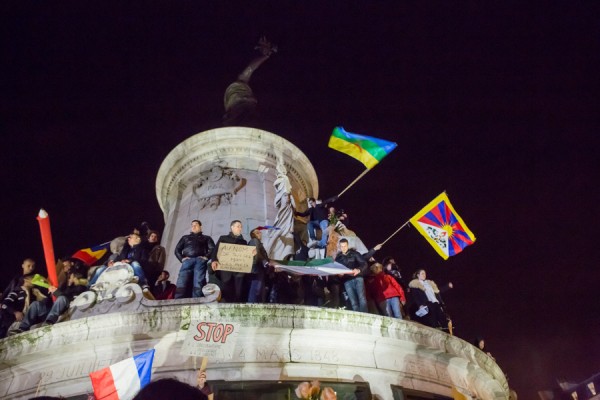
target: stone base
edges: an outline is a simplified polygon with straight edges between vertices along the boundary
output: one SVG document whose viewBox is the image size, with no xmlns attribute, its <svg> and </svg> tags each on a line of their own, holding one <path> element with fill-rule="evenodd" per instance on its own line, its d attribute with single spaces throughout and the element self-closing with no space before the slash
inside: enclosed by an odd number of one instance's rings
<svg viewBox="0 0 600 400">
<path fill-rule="evenodd" d="M 504 375 L 493 359 L 463 340 L 413 322 L 350 311 L 301 306 L 232 304 L 196 304 L 193 299 L 171 301 L 141 301 L 142 306 L 136 311 L 124 311 L 82 318 L 41 328 L 0 340 L 0 398 L 26 399 L 35 395 L 70 396 L 92 392 L 89 373 L 150 349 L 156 349 L 152 378 L 173 377 L 191 383 L 202 359 L 182 352 L 189 337 L 193 337 L 199 322 L 236 325 L 235 339 L 228 348 L 209 357 L 207 373 L 210 380 L 234 382 L 253 381 L 300 381 L 318 379 L 324 382 L 368 382 L 371 392 L 380 399 L 392 399 L 392 385 L 449 397 L 453 386 L 474 399 L 508 399 L 508 386 Z"/>
</svg>

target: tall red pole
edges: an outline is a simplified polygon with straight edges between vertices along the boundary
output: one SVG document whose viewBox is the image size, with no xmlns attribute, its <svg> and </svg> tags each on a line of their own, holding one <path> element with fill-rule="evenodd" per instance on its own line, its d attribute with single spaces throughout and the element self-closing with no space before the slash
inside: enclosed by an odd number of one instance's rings
<svg viewBox="0 0 600 400">
<path fill-rule="evenodd" d="M 49 215 L 44 209 L 40 209 L 37 219 L 39 223 L 45 259 L 48 273 L 48 277 L 51 284 L 56 287 L 58 286 L 58 282 L 56 270 L 55 260 L 50 223 Z"/>
</svg>

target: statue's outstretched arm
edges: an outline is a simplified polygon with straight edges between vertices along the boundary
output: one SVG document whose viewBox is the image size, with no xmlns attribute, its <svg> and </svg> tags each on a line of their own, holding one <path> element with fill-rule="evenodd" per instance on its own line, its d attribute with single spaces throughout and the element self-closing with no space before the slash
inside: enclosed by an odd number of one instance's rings
<svg viewBox="0 0 600 400">
<path fill-rule="evenodd" d="M 259 51 L 261 55 L 250 62 L 250 63 L 238 77 L 238 80 L 243 82 L 248 83 L 250 79 L 253 72 L 260 67 L 260 65 L 266 61 L 273 53 L 277 52 L 277 47 L 270 42 L 263 35 L 260 39 L 255 49 Z"/>
</svg>

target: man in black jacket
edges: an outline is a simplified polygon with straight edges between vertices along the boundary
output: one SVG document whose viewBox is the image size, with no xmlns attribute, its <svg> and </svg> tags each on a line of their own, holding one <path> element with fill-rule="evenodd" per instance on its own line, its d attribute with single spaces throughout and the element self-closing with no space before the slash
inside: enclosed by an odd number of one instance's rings
<svg viewBox="0 0 600 400">
<path fill-rule="evenodd" d="M 19 329 L 13 332 L 17 333 L 29 330 L 31 326 L 40 322 L 44 322 L 44 325 L 50 325 L 57 322 L 61 314 L 68 310 L 71 301 L 78 295 L 87 290 L 87 281 L 80 272 L 71 272 L 67 280 L 57 288 L 57 287 L 50 285 L 48 292 L 55 296 L 56 298 L 53 304 L 50 298 L 33 302 L 27 311 L 19 326 Z"/>
<path fill-rule="evenodd" d="M 245 277 L 244 273 L 219 270 L 218 251 L 220 243 L 236 244 L 241 245 L 248 245 L 247 241 L 243 238 L 242 233 L 243 228 L 241 221 L 235 220 L 231 222 L 229 234 L 221 236 L 213 250 L 211 258 L 211 267 L 209 270 L 209 281 L 216 284 L 220 287 L 223 298 L 225 302 L 245 303 L 247 299 L 247 291 L 244 285 Z"/>
<path fill-rule="evenodd" d="M 336 256 L 335 261 L 342 264 L 353 271 L 353 274 L 349 275 L 343 275 L 344 287 L 348 296 L 354 311 L 368 312 L 363 276 L 366 270 L 368 265 L 366 261 L 360 253 L 353 249 L 349 249 L 348 240 L 344 238 L 339 241 L 339 244 L 341 252 Z"/>
<path fill-rule="evenodd" d="M 175 295 L 175 299 L 192 297 L 197 298 L 203 296 L 202 288 L 206 283 L 206 278 L 207 262 L 215 247 L 213 239 L 206 235 L 202 234 L 202 223 L 198 220 L 193 220 L 191 224 L 191 233 L 182 237 L 176 246 L 175 251 L 175 255 L 182 264 L 178 276 L 176 284 L 177 287 Z"/>
<path fill-rule="evenodd" d="M 307 225 L 309 237 L 313 242 L 310 243 L 309 247 L 314 247 L 315 245 L 319 248 L 324 248 L 327 246 L 328 236 L 328 232 L 327 228 L 329 223 L 328 218 L 328 211 L 327 204 L 337 200 L 337 196 L 332 197 L 323 201 L 312 198 L 307 199 L 309 208 L 304 212 L 296 212 L 296 215 L 304 217 L 309 216 L 309 221 Z M 321 229 L 321 240 L 316 243 L 316 233 L 315 229 Z"/>
</svg>

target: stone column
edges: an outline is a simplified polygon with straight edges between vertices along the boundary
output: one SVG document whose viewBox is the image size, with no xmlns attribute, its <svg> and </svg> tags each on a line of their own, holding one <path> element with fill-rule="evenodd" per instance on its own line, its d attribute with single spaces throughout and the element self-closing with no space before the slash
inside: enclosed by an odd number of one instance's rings
<svg viewBox="0 0 600 400">
<path fill-rule="evenodd" d="M 203 233 L 212 237 L 216 241 L 220 235 L 228 234 L 231 220 L 240 219 L 244 227 L 244 237 L 248 240 L 250 230 L 257 226 L 273 224 L 277 213 L 274 204 L 275 191 L 273 185 L 277 177 L 276 165 L 281 158 L 292 186 L 292 195 L 297 204 L 304 204 L 307 197 L 318 197 L 318 182 L 313 166 L 305 155 L 294 145 L 282 137 L 266 131 L 244 127 L 225 127 L 198 133 L 178 145 L 167 155 L 158 172 L 156 183 L 157 199 L 164 214 L 165 226 L 162 237 L 162 244 L 167 250 L 166 268 L 175 281 L 180 265 L 173 253 L 179 238 L 189 232 L 192 219 L 199 219 L 203 226 Z"/>
</svg>

